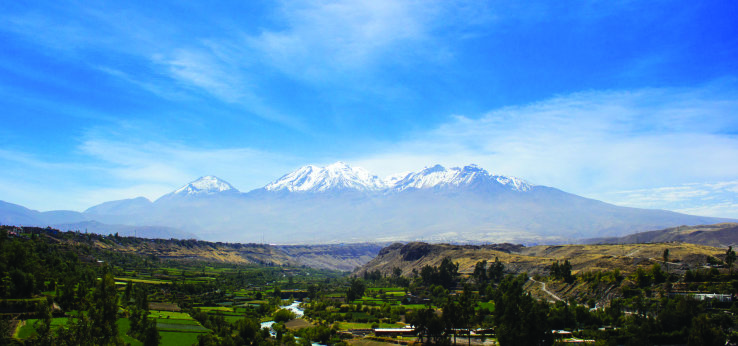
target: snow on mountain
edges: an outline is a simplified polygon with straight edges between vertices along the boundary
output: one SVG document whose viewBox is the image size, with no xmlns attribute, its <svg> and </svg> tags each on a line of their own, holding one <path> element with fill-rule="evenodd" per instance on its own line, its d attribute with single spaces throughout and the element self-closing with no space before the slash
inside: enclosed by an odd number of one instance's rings
<svg viewBox="0 0 738 346">
<path fill-rule="evenodd" d="M 304 166 L 292 172 L 265 186 L 264 189 L 271 191 L 312 192 L 320 192 L 338 190 L 377 191 L 385 188 L 384 182 L 376 176 L 371 174 L 363 168 L 350 166 L 340 161 L 324 167 L 320 167 L 312 165 Z"/>
<path fill-rule="evenodd" d="M 170 195 L 185 196 L 210 195 L 227 192 L 230 193 L 238 193 L 238 190 L 231 185 L 229 183 L 214 176 L 202 176 L 196 180 L 191 182 L 169 194 Z"/>
<path fill-rule="evenodd" d="M 485 182 L 494 181 L 514 191 L 528 191 L 532 186 L 519 178 L 488 174 L 486 170 L 472 164 L 461 168 L 458 167 L 446 168 L 440 165 L 428 167 L 418 172 L 408 174 L 403 178 L 399 179 L 391 177 L 385 180 L 392 190 L 401 191 L 414 188 L 419 189 L 438 188 L 467 186 L 476 182 Z"/>
<path fill-rule="evenodd" d="M 476 182 L 491 182 L 502 185 L 514 191 L 528 191 L 532 186 L 519 178 L 488 174 L 490 173 L 474 164 L 463 167 L 446 168 L 440 165 L 428 167 L 418 172 L 406 172 L 391 175 L 383 179 L 378 178 L 362 168 L 354 167 L 342 162 L 337 162 L 325 167 L 320 167 L 312 165 L 304 166 L 265 186 L 264 190 L 273 191 L 306 192 L 321 192 L 337 190 L 355 190 L 362 191 L 397 192 L 409 189 L 425 189 L 468 186 Z"/>
<path fill-rule="evenodd" d="M 508 187 L 513 190 L 524 192 L 525 191 L 529 191 L 533 185 L 532 185 L 525 181 L 521 179 L 515 177 L 511 177 L 496 175 L 490 176 L 501 184 Z"/>
</svg>

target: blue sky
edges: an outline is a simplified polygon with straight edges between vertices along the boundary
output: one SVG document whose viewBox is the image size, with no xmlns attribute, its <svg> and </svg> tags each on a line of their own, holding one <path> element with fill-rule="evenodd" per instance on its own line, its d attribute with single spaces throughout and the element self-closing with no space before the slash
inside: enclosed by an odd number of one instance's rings
<svg viewBox="0 0 738 346">
<path fill-rule="evenodd" d="M 226 2 L 194 4 L 179 2 L 6 2 L 0 5 L 0 199 L 40 210 L 63 209 L 82 210 L 100 202 L 142 195 L 153 199 L 204 174 L 216 174 L 243 191 L 260 187 L 303 164 L 325 164 L 339 160 L 365 168 L 381 176 L 440 163 L 449 166 L 475 163 L 495 173 L 517 176 L 536 183 L 618 204 L 738 218 L 738 5 L 735 1 L 593 2 L 373 1 Z"/>
</svg>

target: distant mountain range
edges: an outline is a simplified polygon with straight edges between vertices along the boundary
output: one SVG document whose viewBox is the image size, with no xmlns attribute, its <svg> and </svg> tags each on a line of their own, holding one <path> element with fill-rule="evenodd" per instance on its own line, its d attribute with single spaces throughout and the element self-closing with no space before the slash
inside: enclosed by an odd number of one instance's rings
<svg viewBox="0 0 738 346">
<path fill-rule="evenodd" d="M 146 230 L 156 237 L 197 237 L 214 241 L 279 243 L 283 244 L 421 240 L 439 242 L 478 242 L 565 243 L 587 238 L 624 236 L 631 233 L 682 225 L 696 225 L 732 221 L 727 219 L 695 216 L 666 211 L 621 207 L 571 194 L 551 187 L 530 184 L 519 178 L 491 174 L 476 165 L 448 168 L 437 165 L 419 171 L 398 174 L 382 179 L 362 169 L 339 162 L 324 167 L 304 166 L 258 189 L 243 194 L 226 181 L 213 176 L 204 176 L 152 202 L 143 197 L 101 203 L 82 212 L 64 211 L 38 212 L 8 203 L 0 203 L 0 224 L 44 226 L 50 225 L 67 229 L 93 228 L 99 233 L 115 233 L 105 231 L 106 227 L 125 234 Z"/>
</svg>

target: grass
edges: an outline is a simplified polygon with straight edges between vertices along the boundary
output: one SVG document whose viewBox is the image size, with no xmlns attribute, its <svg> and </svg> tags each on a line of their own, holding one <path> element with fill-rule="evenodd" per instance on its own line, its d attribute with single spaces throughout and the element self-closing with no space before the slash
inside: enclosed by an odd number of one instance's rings
<svg viewBox="0 0 738 346">
<path fill-rule="evenodd" d="M 130 281 L 136 283 L 158 284 L 164 284 L 171 283 L 171 281 L 161 280 L 141 279 L 127 278 L 119 277 L 115 277 L 116 282 L 126 282 Z"/>
<path fill-rule="evenodd" d="M 372 323 L 345 322 L 339 322 L 339 327 L 341 330 L 354 329 L 367 329 L 371 328 Z M 380 323 L 378 328 L 401 328 L 405 325 L 394 323 L 390 324 L 386 323 Z"/>
<path fill-rule="evenodd" d="M 197 336 L 204 333 L 194 332 L 190 332 L 184 333 L 180 332 L 176 332 L 160 331 L 159 333 L 161 337 L 160 345 L 165 346 L 171 346 L 192 345 L 198 343 Z"/>
<path fill-rule="evenodd" d="M 149 317 L 154 318 L 163 318 L 176 319 L 189 320 L 193 320 L 191 316 L 189 314 L 182 312 L 161 311 L 157 310 L 153 310 L 151 311 L 150 312 Z"/>
<path fill-rule="evenodd" d="M 26 339 L 36 334 L 36 330 L 34 326 L 35 322 L 39 319 L 29 319 L 25 320 L 26 324 L 18 329 L 17 334 L 18 339 Z M 51 330 L 53 331 L 61 326 L 66 325 L 68 319 L 65 317 L 61 317 L 59 318 L 52 318 L 51 325 Z"/>
<path fill-rule="evenodd" d="M 495 311 L 495 304 L 492 302 L 480 302 L 478 305 L 479 308 L 486 308 L 493 312 Z"/>
<path fill-rule="evenodd" d="M 158 323 L 174 324 L 191 325 L 200 325 L 197 321 L 193 319 L 189 320 L 181 319 L 173 319 L 157 318 L 156 321 Z"/>
<path fill-rule="evenodd" d="M 161 331 L 175 331 L 194 332 L 192 331 L 199 332 L 207 332 L 208 329 L 198 324 L 187 324 L 165 323 L 157 322 L 157 328 Z"/>
<path fill-rule="evenodd" d="M 207 312 L 214 311 L 233 312 L 233 308 L 221 306 L 216 306 L 218 307 L 199 307 L 202 311 Z"/>
<path fill-rule="evenodd" d="M 126 334 L 130 328 L 130 320 L 126 318 L 121 318 L 116 321 L 116 323 L 118 326 L 118 331 L 124 342 L 124 343 L 129 344 L 132 346 L 143 346 L 142 342 L 131 337 Z"/>
<path fill-rule="evenodd" d="M 424 309 L 428 307 L 424 304 L 408 304 L 406 305 L 401 305 L 403 306 L 407 309 Z M 431 306 L 432 308 L 436 308 L 435 306 Z"/>
</svg>

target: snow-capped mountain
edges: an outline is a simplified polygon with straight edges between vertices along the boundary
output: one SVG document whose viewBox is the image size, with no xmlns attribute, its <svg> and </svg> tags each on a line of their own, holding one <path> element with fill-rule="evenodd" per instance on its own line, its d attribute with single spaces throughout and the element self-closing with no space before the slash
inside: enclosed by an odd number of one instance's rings
<svg viewBox="0 0 738 346">
<path fill-rule="evenodd" d="M 265 186 L 264 189 L 270 191 L 313 192 L 342 191 L 348 190 L 369 191 L 376 191 L 384 189 L 386 187 L 384 183 L 381 179 L 362 168 L 352 167 L 340 161 L 327 166 L 321 167 L 310 165 L 304 166 L 288 174 Z"/>
<path fill-rule="evenodd" d="M 208 175 L 199 178 L 166 195 L 163 196 L 159 199 L 166 199 L 177 196 L 181 197 L 188 196 L 186 197 L 199 196 L 207 196 L 219 194 L 237 194 L 240 192 L 227 182 L 214 176 Z"/>
<path fill-rule="evenodd" d="M 531 185 L 519 178 L 491 174 L 485 170 L 473 164 L 463 167 L 446 168 L 440 165 L 425 168 L 417 172 L 409 172 L 394 174 L 382 179 L 359 167 L 353 167 L 341 161 L 324 167 L 320 167 L 312 165 L 304 166 L 263 187 L 268 191 L 311 192 L 321 192 L 355 190 L 365 192 L 398 192 L 410 189 L 437 189 L 470 186 L 477 184 L 491 183 L 500 185 L 510 190 L 522 192 L 530 190 Z"/>
<path fill-rule="evenodd" d="M 397 179 L 397 176 L 391 176 L 385 182 L 392 190 L 399 191 L 410 189 L 434 189 L 470 186 L 474 184 L 495 183 L 499 184 L 511 190 L 523 192 L 531 189 L 531 185 L 519 178 L 497 175 L 493 175 L 476 165 L 472 164 L 461 168 L 459 167 L 446 168 L 440 165 L 428 167 L 418 172 L 406 174 L 404 178 Z"/>
<path fill-rule="evenodd" d="M 73 224 L 77 227 L 93 227 L 91 222 L 101 222 L 104 228 L 113 229 L 111 225 L 124 225 L 134 230 L 150 227 L 182 230 L 207 240 L 248 242 L 267 237 L 267 241 L 275 243 L 391 241 L 420 239 L 434 241 L 561 243 L 583 238 L 621 236 L 629 233 L 685 225 L 707 224 L 732 220 L 687 215 L 661 210 L 651 210 L 622 207 L 578 196 L 550 187 L 530 184 L 518 178 L 496 175 L 474 165 L 448 168 L 437 165 L 415 172 L 397 174 L 381 179 L 365 170 L 339 162 L 324 167 L 305 166 L 261 188 L 243 194 L 226 182 L 213 176 L 202 177 L 152 202 L 144 198 L 106 202 L 80 213 L 59 211 L 39 212 L 0 202 L 0 223 L 35 225 Z"/>
</svg>

